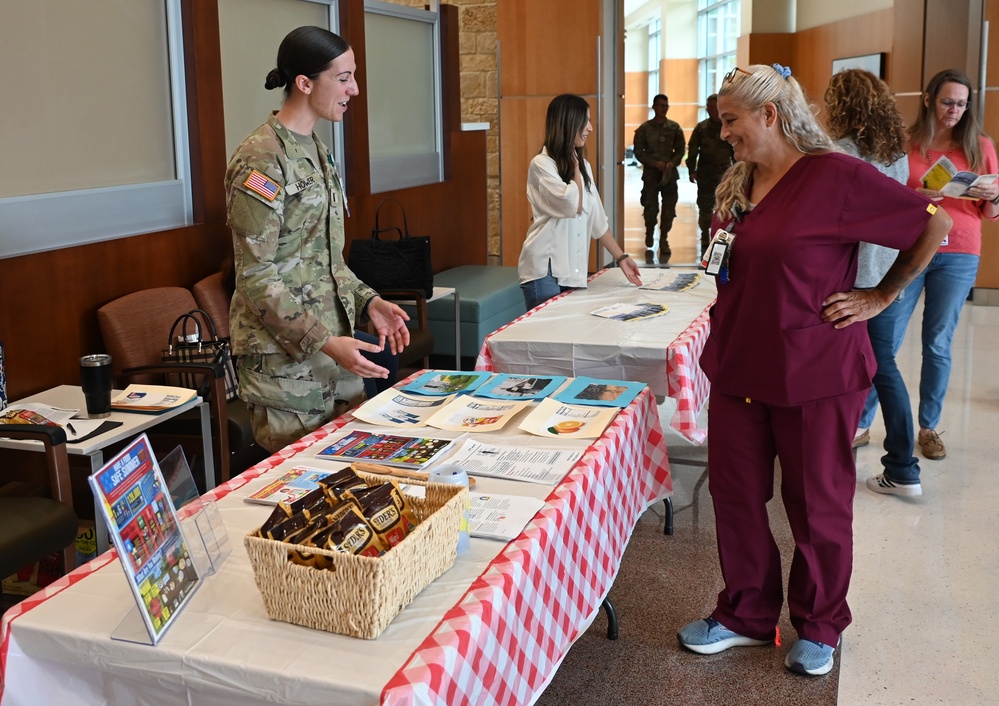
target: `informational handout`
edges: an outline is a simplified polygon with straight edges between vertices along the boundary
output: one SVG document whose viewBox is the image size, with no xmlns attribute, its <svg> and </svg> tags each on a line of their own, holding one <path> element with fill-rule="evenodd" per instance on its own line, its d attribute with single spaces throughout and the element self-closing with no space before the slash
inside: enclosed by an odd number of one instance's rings
<svg viewBox="0 0 999 706">
<path fill-rule="evenodd" d="M 659 270 L 650 275 L 643 274 L 643 284 L 638 288 L 644 290 L 674 292 L 681 292 L 692 288 L 697 285 L 702 276 L 702 272 L 675 272 L 667 270 Z"/>
<path fill-rule="evenodd" d="M 615 407 L 627 407 L 647 385 L 645 383 L 616 380 L 607 380 L 581 376 L 575 378 L 566 388 L 555 395 L 553 399 L 569 404 Z"/>
<path fill-rule="evenodd" d="M 523 408 L 530 404 L 529 400 L 520 401 L 489 399 L 467 396 L 460 396 L 427 420 L 429 425 L 440 429 L 467 432 L 477 432 L 498 431 Z"/>
<path fill-rule="evenodd" d="M 15 403 L 0 412 L 0 424 L 58 425 L 64 426 L 79 410 L 75 409 L 63 409 L 40 403 Z"/>
<path fill-rule="evenodd" d="M 549 398 L 540 401 L 535 409 L 519 425 L 520 429 L 539 436 L 555 437 L 598 438 L 617 414 L 618 408 L 582 406 L 561 403 Z"/>
<path fill-rule="evenodd" d="M 995 182 L 999 175 L 995 174 L 980 175 L 970 171 L 960 171 L 946 155 L 942 155 L 921 178 L 923 184 L 925 188 L 938 191 L 945 196 L 959 198 L 974 199 L 968 193 L 973 187 L 987 186 Z"/>
<path fill-rule="evenodd" d="M 471 536 L 504 541 L 511 541 L 520 535 L 528 524 L 545 505 L 544 501 L 534 497 L 472 493 L 470 497 L 469 520 L 469 531 Z"/>
<path fill-rule="evenodd" d="M 435 397 L 407 393 L 394 388 L 385 390 L 363 404 L 352 412 L 355 418 L 368 423 L 376 425 L 402 427 L 417 427 L 426 425 L 428 419 L 454 399 L 454 395 Z"/>
<path fill-rule="evenodd" d="M 504 446 L 487 444 L 473 440 L 465 440 L 450 461 L 466 470 L 469 475 L 493 477 L 534 483 L 553 486 L 559 482 L 583 456 L 583 450 L 526 448 L 519 446 Z"/>
<path fill-rule="evenodd" d="M 668 305 L 646 302 L 632 304 L 624 303 L 614 304 L 594 310 L 591 314 L 599 317 L 622 321 L 634 321 L 663 315 L 669 310 Z"/>
</svg>

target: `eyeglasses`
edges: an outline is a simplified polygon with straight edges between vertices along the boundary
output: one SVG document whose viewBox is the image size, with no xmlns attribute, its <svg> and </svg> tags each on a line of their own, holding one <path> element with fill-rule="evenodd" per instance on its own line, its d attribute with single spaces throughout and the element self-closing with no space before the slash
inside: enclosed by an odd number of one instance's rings
<svg viewBox="0 0 999 706">
<path fill-rule="evenodd" d="M 724 76 L 723 80 L 723 84 L 731 82 L 739 73 L 744 74 L 748 76 L 752 76 L 752 73 L 742 69 L 738 67 L 735 67 Z"/>
<path fill-rule="evenodd" d="M 965 110 L 968 105 L 968 101 L 957 101 L 950 99 L 940 99 L 940 104 L 944 106 L 948 110 L 952 108 L 956 107 L 961 110 Z"/>
</svg>

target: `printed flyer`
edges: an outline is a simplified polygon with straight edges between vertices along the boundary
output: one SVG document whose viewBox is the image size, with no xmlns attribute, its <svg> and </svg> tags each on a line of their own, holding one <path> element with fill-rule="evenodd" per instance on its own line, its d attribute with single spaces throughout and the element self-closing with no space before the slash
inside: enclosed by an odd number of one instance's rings
<svg viewBox="0 0 999 706">
<path fill-rule="evenodd" d="M 103 511 L 126 576 L 153 644 L 157 643 L 196 589 L 199 581 L 188 546 L 183 535 L 165 482 L 144 433 L 90 478 L 90 483 Z"/>
</svg>

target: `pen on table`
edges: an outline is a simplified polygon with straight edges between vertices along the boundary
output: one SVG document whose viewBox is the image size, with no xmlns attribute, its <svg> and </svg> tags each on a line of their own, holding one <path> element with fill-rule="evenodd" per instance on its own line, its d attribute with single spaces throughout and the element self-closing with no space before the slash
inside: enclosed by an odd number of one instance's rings
<svg viewBox="0 0 999 706">
<path fill-rule="evenodd" d="M 68 429 L 74 436 L 78 435 L 75 429 L 72 425 L 72 424 L 67 422 L 67 425 L 66 425 Z"/>
</svg>

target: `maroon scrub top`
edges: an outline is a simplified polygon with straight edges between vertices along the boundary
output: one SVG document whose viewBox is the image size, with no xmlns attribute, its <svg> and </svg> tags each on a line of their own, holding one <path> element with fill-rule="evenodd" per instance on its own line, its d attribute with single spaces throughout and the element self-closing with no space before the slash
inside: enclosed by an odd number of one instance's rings
<svg viewBox="0 0 999 706">
<path fill-rule="evenodd" d="M 731 229 L 736 235 L 729 261 L 728 282 L 718 281 L 718 299 L 711 311 L 711 332 L 699 362 L 717 392 L 782 406 L 793 406 L 869 388 L 876 366 L 864 322 L 838 330 L 821 319 L 822 301 L 833 293 L 851 290 L 856 275 L 858 243 L 862 241 L 904 250 L 912 246 L 924 229 L 933 209 L 926 197 L 890 179 L 862 160 L 836 153 L 804 156 L 796 162 L 755 208 Z M 727 226 L 716 218 L 711 231 Z"/>
</svg>

